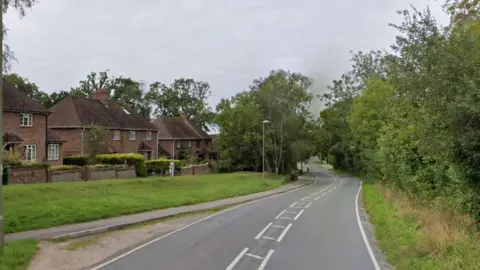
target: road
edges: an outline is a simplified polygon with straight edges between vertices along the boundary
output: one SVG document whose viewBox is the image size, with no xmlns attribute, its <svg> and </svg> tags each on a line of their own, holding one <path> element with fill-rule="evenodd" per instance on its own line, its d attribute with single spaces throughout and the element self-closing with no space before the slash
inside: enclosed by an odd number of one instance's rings
<svg viewBox="0 0 480 270">
<path fill-rule="evenodd" d="M 382 265 L 377 258 L 375 248 L 368 238 L 357 211 L 356 201 L 360 186 L 360 181 L 353 178 L 336 177 L 320 172 L 315 172 L 316 182 L 300 189 L 242 205 L 210 216 L 171 233 L 152 240 L 118 254 L 91 268 L 91 270 L 208 270 L 291 270 L 295 269 L 304 270 L 379 270 Z"/>
</svg>

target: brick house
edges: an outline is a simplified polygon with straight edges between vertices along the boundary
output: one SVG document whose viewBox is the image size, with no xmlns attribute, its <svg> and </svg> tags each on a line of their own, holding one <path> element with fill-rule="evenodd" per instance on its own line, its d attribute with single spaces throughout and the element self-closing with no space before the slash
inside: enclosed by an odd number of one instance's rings
<svg viewBox="0 0 480 270">
<path fill-rule="evenodd" d="M 21 151 L 22 156 L 25 161 L 36 162 L 47 162 L 54 165 L 63 164 L 63 154 L 62 147 L 63 141 L 54 130 L 48 129 L 47 122 L 47 117 L 51 112 L 41 104 L 17 89 L 10 83 L 4 81 L 3 88 L 3 119 L 4 123 L 3 146 L 3 151 L 8 150 Z"/>
<path fill-rule="evenodd" d="M 212 151 L 212 138 L 208 134 L 195 124 L 188 120 L 186 116 L 183 113 L 180 117 L 174 117 L 162 116 L 154 120 L 153 123 L 157 127 L 158 131 L 159 156 L 165 156 L 169 158 L 178 157 L 179 150 L 182 148 L 190 155 L 196 156 L 201 159 L 211 158 L 214 153 Z"/>
<path fill-rule="evenodd" d="M 140 153 L 144 155 L 146 159 L 156 159 L 158 150 L 157 141 L 157 131 L 156 126 L 151 123 L 145 118 L 137 113 L 134 109 L 127 107 L 115 102 L 109 101 L 109 95 L 108 90 L 102 89 L 98 89 L 93 94 L 93 98 L 78 97 L 70 96 L 61 101 L 51 108 L 52 113 L 48 118 L 48 122 L 49 128 L 56 131 L 62 139 L 66 141 L 64 145 L 64 155 L 88 154 L 88 126 L 94 124 L 105 128 L 105 148 L 100 151 L 104 153 Z"/>
</svg>

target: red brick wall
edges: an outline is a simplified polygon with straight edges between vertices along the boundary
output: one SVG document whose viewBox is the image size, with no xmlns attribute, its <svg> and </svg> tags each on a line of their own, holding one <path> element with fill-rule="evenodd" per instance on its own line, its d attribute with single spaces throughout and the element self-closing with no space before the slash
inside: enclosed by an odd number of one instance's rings
<svg viewBox="0 0 480 270">
<path fill-rule="evenodd" d="M 36 162 L 42 162 L 46 161 L 46 125 L 47 117 L 46 115 L 34 114 L 33 117 L 33 127 L 20 127 L 20 113 L 8 112 L 4 112 L 4 131 L 6 131 L 14 133 L 24 140 L 24 144 L 36 144 Z"/>
<path fill-rule="evenodd" d="M 46 183 L 47 181 L 47 172 L 45 169 L 41 168 L 11 168 L 10 171 L 9 180 L 9 184 L 27 184 Z"/>
<path fill-rule="evenodd" d="M 201 164 L 203 165 L 198 165 L 182 168 L 181 175 L 198 175 L 211 173 L 210 166 L 209 168 L 208 164 Z"/>
<path fill-rule="evenodd" d="M 202 152 L 205 148 L 209 151 L 211 151 L 212 144 L 211 141 L 212 140 L 190 140 L 191 144 L 190 148 L 188 145 L 189 140 L 179 140 L 175 140 L 175 155 L 178 155 L 179 148 L 177 148 L 177 145 L 179 141 L 181 142 L 180 143 L 184 148 L 190 155 L 195 155 L 197 150 Z M 169 140 L 163 139 L 159 141 L 159 145 L 164 149 L 171 153 L 173 150 L 173 140 Z M 200 141 L 199 147 L 197 147 L 197 141 Z M 207 141 L 208 141 L 208 147 L 207 145 Z"/>
<path fill-rule="evenodd" d="M 136 140 L 129 140 L 129 131 L 123 130 L 120 131 L 120 140 L 113 140 L 114 130 L 106 130 L 106 139 L 108 144 L 120 153 L 137 153 L 141 142 L 143 141 L 148 144 L 153 148 L 152 155 L 152 159 L 156 159 L 157 155 L 156 132 L 152 132 L 152 140 L 146 140 L 147 132 L 145 131 L 136 131 Z M 62 139 L 66 140 L 63 147 L 64 153 L 65 156 L 70 155 L 82 154 L 82 129 L 55 129 Z M 83 136 L 84 143 L 83 146 L 83 153 L 86 154 L 88 150 L 87 144 L 88 140 L 88 132 L 86 129 Z"/>
</svg>

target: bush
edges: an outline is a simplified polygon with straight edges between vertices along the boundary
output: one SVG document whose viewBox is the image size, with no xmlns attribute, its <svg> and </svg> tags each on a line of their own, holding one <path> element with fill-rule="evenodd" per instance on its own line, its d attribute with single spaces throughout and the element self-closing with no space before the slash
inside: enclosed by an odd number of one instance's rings
<svg viewBox="0 0 480 270">
<path fill-rule="evenodd" d="M 147 177 L 147 170 L 145 164 L 145 159 L 143 155 L 135 153 L 122 153 L 120 154 L 101 154 L 96 156 L 96 161 L 103 164 L 116 165 L 122 165 L 135 166 L 137 177 Z"/>
<path fill-rule="evenodd" d="M 88 155 L 74 155 L 76 156 L 72 156 L 64 157 L 63 162 L 64 166 L 65 165 L 83 166 L 90 165 L 92 160 L 91 159 Z"/>
<path fill-rule="evenodd" d="M 4 159 L 3 161 L 5 165 L 17 165 L 17 166 L 22 164 L 22 159 L 21 155 L 19 151 L 14 151 L 14 149 L 12 148 L 7 151 L 4 152 Z"/>
<path fill-rule="evenodd" d="M 8 164 L 7 167 L 14 168 L 39 168 L 48 169 L 50 166 L 51 165 L 47 163 L 31 162 L 22 162 L 19 164 Z"/>
<path fill-rule="evenodd" d="M 172 160 L 166 159 L 159 159 L 155 160 L 150 160 L 145 162 L 146 168 L 148 175 L 152 173 L 159 174 L 163 175 L 169 172 L 169 165 Z M 175 166 L 175 170 L 176 174 L 180 172 L 182 167 L 182 162 L 179 160 L 174 160 Z"/>
<path fill-rule="evenodd" d="M 73 170 L 81 168 L 80 166 L 72 165 L 61 165 L 57 166 L 52 166 L 50 169 L 50 170 L 55 171 L 64 171 Z"/>
</svg>

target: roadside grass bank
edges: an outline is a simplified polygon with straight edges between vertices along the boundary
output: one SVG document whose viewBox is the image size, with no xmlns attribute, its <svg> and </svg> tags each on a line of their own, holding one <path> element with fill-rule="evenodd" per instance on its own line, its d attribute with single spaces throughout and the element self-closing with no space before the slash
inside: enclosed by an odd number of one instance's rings
<svg viewBox="0 0 480 270">
<path fill-rule="evenodd" d="M 365 184 L 363 191 L 363 202 L 375 231 L 375 235 L 379 246 L 384 252 L 390 262 L 397 270 L 418 269 L 427 270 L 432 269 L 480 269 L 480 237 L 473 220 L 467 216 L 449 210 L 444 204 L 437 202 L 431 202 L 428 206 L 412 203 L 404 193 L 395 188 L 378 185 Z"/>
<path fill-rule="evenodd" d="M 154 178 L 140 179 L 110 180 L 91 182 L 83 182 L 25 185 L 13 185 L 4 187 L 4 205 L 6 224 L 6 233 L 11 233 L 44 228 L 89 221 L 155 210 L 201 203 L 260 192 L 276 188 L 282 185 L 285 177 L 265 178 L 265 185 L 260 173 L 241 172 L 241 173 L 200 175 L 196 176 L 180 176 L 172 178 Z"/>
<path fill-rule="evenodd" d="M 4 250 L 0 252 L 0 270 L 26 270 L 36 253 L 38 249 L 36 240 L 27 239 L 29 240 L 23 240 L 10 242 L 6 243 Z"/>
</svg>

